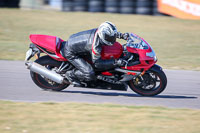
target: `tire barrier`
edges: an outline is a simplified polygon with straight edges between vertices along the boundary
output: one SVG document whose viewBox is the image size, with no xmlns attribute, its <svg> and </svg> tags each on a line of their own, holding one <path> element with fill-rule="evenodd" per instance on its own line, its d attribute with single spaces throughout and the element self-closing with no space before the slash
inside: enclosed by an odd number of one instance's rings
<svg viewBox="0 0 200 133">
<path fill-rule="evenodd" d="M 158 9 L 157 0 L 154 0 L 153 3 L 153 10 L 152 11 L 154 16 L 169 16 L 165 14 L 159 12 Z"/>
<path fill-rule="evenodd" d="M 87 11 L 88 9 L 88 1 L 86 0 L 74 0 L 73 3 L 73 11 Z"/>
<path fill-rule="evenodd" d="M 159 13 L 157 5 L 157 0 L 154 0 L 153 3 L 153 15 L 158 16 L 159 16 Z"/>
<path fill-rule="evenodd" d="M 105 0 L 105 12 L 114 13 L 118 13 L 119 11 L 119 4 L 120 0 Z"/>
<path fill-rule="evenodd" d="M 153 0 L 138 0 L 136 3 L 136 14 L 148 15 L 152 15 L 153 7 Z"/>
<path fill-rule="evenodd" d="M 5 5 L 4 1 L 0 1 L 0 7 L 5 7 Z"/>
<path fill-rule="evenodd" d="M 0 7 L 14 8 L 18 8 L 19 6 L 19 4 L 20 0 L 0 0 Z"/>
<path fill-rule="evenodd" d="M 91 12 L 104 12 L 104 0 L 89 0 L 88 7 L 88 11 Z"/>
<path fill-rule="evenodd" d="M 133 14 L 150 15 L 161 16 L 166 15 L 159 12 L 157 6 L 157 0 L 36 0 L 20 0 L 22 6 L 20 7 L 24 7 L 36 9 L 40 9 L 42 1 L 43 1 L 43 4 L 48 5 L 53 9 L 57 8 L 56 9 L 64 11 L 79 11 L 98 12 L 118 13 L 125 14 Z M 1 8 L 4 4 L 5 6 L 5 1 L 20 1 L 18 0 L 0 0 L 0 6 Z"/>
<path fill-rule="evenodd" d="M 71 0 L 63 0 L 62 9 L 62 11 L 72 11 L 73 7 L 73 1 Z"/>
<path fill-rule="evenodd" d="M 120 3 L 120 13 L 125 14 L 135 14 L 136 12 L 136 0 L 121 0 Z"/>
</svg>

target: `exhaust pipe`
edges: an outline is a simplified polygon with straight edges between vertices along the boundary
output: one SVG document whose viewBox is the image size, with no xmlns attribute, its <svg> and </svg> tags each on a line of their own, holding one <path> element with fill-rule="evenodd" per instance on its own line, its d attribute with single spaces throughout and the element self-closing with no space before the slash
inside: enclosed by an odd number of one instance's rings
<svg viewBox="0 0 200 133">
<path fill-rule="evenodd" d="M 45 77 L 57 83 L 62 84 L 64 81 L 64 77 L 63 77 L 55 72 L 50 70 L 49 70 L 43 66 L 37 63 L 33 62 L 26 62 L 25 65 L 27 66 L 27 70 L 28 69 Z"/>
</svg>

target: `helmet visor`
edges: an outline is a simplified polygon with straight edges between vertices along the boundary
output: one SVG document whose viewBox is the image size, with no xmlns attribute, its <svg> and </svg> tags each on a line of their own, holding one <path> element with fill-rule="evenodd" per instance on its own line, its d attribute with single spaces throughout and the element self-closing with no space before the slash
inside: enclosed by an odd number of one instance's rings
<svg viewBox="0 0 200 133">
<path fill-rule="evenodd" d="M 106 41 L 112 43 L 110 44 L 114 44 L 116 41 L 117 34 L 116 33 L 111 36 L 107 34 L 105 34 L 105 39 Z"/>
</svg>

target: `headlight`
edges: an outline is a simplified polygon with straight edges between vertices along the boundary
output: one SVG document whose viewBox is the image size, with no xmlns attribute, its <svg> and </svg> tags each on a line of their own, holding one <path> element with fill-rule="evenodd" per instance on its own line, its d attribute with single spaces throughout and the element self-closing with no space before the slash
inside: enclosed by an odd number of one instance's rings
<svg viewBox="0 0 200 133">
<path fill-rule="evenodd" d="M 157 58 L 155 54 L 154 59 L 154 61 L 157 61 Z"/>
</svg>

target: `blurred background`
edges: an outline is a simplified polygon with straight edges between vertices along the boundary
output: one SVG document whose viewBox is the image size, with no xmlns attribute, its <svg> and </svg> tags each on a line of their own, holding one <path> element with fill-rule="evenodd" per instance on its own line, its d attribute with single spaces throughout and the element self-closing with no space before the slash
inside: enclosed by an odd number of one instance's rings
<svg viewBox="0 0 200 133">
<path fill-rule="evenodd" d="M 152 15 L 157 16 L 166 15 L 164 14 L 159 12 L 157 6 L 157 0 L 1 0 L 0 3 L 0 7 L 8 7 L 12 8 L 12 7 L 16 8 L 29 9 L 53 10 L 63 11 L 67 12 L 76 11 L 95 12 L 103 12 L 114 13 L 129 14 L 133 14 Z"/>
<path fill-rule="evenodd" d="M 28 50 L 30 42 L 29 37 L 30 34 L 40 34 L 56 36 L 66 41 L 71 34 L 97 27 L 104 21 L 110 21 L 114 23 L 120 32 L 133 32 L 145 39 L 152 47 L 156 53 L 158 60 L 157 64 L 162 66 L 165 69 L 180 69 L 200 71 L 200 5 L 200 0 L 0 0 L 0 60 L 24 60 L 26 51 Z M 27 133 L 57 133 L 75 132 L 79 133 L 86 132 L 93 132 L 115 133 L 119 132 L 150 133 L 160 132 L 165 133 L 200 133 L 200 113 L 196 110 L 189 113 L 188 109 L 182 109 L 178 111 L 159 107 L 157 109 L 142 107 L 123 107 L 115 105 L 92 105 L 80 103 L 78 104 L 70 104 L 49 102 L 36 104 L 14 103 L 0 101 L 0 133 L 18 133 L 22 132 Z M 189 79 L 187 73 L 183 76 L 184 81 L 176 80 L 176 75 L 169 81 L 175 80 L 168 85 L 172 90 L 167 97 L 162 97 L 152 98 L 155 100 L 162 99 L 165 104 L 167 100 L 175 105 L 175 99 L 184 105 L 184 99 L 191 103 L 193 98 L 195 100 L 194 105 L 198 103 L 197 92 L 192 86 L 196 84 L 198 79 L 186 81 L 187 87 L 181 83 Z M 17 90 L 24 86 L 20 84 L 21 82 L 25 82 L 24 78 L 19 78 L 19 73 L 26 76 L 26 72 L 18 71 L 21 66 L 17 67 L 10 62 L 11 69 L 5 67 L 1 61 L 0 70 L 6 78 L 2 77 L 0 80 L 4 81 L 12 74 L 16 75 L 17 81 L 15 77 L 11 77 L 9 81 L 4 83 L 8 87 L 9 94 L 13 97 L 16 92 L 21 95 L 26 93 L 19 90 L 14 91 L 11 85 L 15 85 Z M 122 98 L 126 98 L 122 95 L 108 95 L 115 99 Z M 47 94 L 48 98 L 50 93 L 42 92 L 42 96 Z M 183 88 L 188 89 L 188 95 L 184 90 L 182 93 Z M 5 89 L 1 83 L 1 91 Z M 199 19 L 199 20 L 192 20 L 187 18 Z M 63 95 L 60 93 L 54 93 L 57 95 Z M 20 62 L 25 69 L 24 63 Z M 20 85 L 14 84 L 18 81 Z M 90 96 L 86 93 L 84 97 Z M 30 93 L 33 90 L 26 90 Z M 101 95 L 105 98 L 110 98 L 103 95 Z M 141 100 L 137 95 L 136 99 Z M 173 73 L 171 77 L 177 74 Z M 132 96 L 127 98 L 131 100 Z M 162 14 L 163 12 L 170 15 Z M 176 81 L 177 85 L 173 85 Z M 89 99 L 93 100 L 93 96 Z"/>
</svg>

